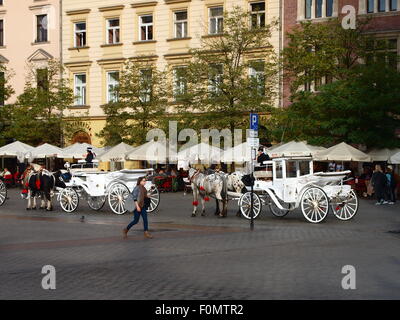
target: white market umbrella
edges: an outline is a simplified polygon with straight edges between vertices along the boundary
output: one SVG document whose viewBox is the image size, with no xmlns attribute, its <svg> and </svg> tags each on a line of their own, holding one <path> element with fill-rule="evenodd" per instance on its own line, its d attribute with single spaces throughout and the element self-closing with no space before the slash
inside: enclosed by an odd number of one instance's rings
<svg viewBox="0 0 400 320">
<path fill-rule="evenodd" d="M 86 143 L 76 143 L 63 149 L 62 154 L 57 157 L 62 158 L 67 158 L 84 159 L 87 152 L 88 147 L 92 148 L 92 152 L 96 154 L 96 157 L 100 155 L 103 151 L 103 149 L 102 148 L 98 148 Z"/>
<path fill-rule="evenodd" d="M 239 163 L 250 162 L 251 160 L 251 149 L 250 145 L 246 142 L 243 143 L 228 149 L 224 151 L 223 152 L 221 156 L 221 162 L 230 163 Z"/>
<path fill-rule="evenodd" d="M 296 142 L 295 140 L 290 142 L 286 143 L 279 146 L 267 149 L 267 153 L 271 158 L 284 157 L 294 157 L 313 156 L 317 152 L 324 150 L 326 148 L 310 145 L 305 141 Z"/>
<path fill-rule="evenodd" d="M 190 163 L 219 163 L 221 160 L 221 155 L 223 150 L 217 147 L 202 142 L 198 144 L 182 149 L 180 151 L 177 155 L 177 160 L 182 161 L 186 160 Z"/>
<path fill-rule="evenodd" d="M 135 148 L 123 142 L 122 142 L 117 145 L 111 148 L 104 152 L 99 156 L 97 158 L 98 160 L 103 161 L 116 161 L 118 162 L 125 161 L 126 155 L 128 153 L 132 152 Z"/>
<path fill-rule="evenodd" d="M 371 157 L 371 161 L 389 161 L 389 160 L 393 154 L 394 155 L 399 152 L 400 152 L 400 149 L 391 149 L 386 148 L 382 149 L 374 149 L 367 153 Z"/>
<path fill-rule="evenodd" d="M 391 155 L 388 162 L 392 164 L 400 164 L 400 148 L 399 150 Z"/>
<path fill-rule="evenodd" d="M 320 161 L 347 161 L 366 162 L 371 162 L 371 157 L 363 152 L 343 142 L 324 150 L 318 152 L 313 156 L 313 160 Z"/>
<path fill-rule="evenodd" d="M 163 143 L 159 141 L 152 140 L 142 145 L 135 148 L 130 152 L 126 154 L 126 159 L 131 160 L 152 161 L 150 162 L 167 163 L 167 142 Z"/>
<path fill-rule="evenodd" d="M 14 142 L 6 145 L 0 148 L 0 157 L 17 157 L 20 162 L 23 162 L 25 158 L 25 154 L 30 151 L 34 149 L 35 148 L 31 146 L 26 144 L 19 141 Z"/>
<path fill-rule="evenodd" d="M 8 157 L 17 156 L 21 154 L 19 153 L 26 153 L 34 149 L 35 148 L 19 141 L 14 142 L 6 145 L 0 148 L 0 156 L 5 156 L 3 157 L 10 156 Z"/>
<path fill-rule="evenodd" d="M 50 144 L 46 143 L 37 147 L 30 151 L 25 154 L 25 158 L 29 159 L 31 161 L 34 159 L 52 157 L 57 157 L 62 154 L 63 150 L 62 149 Z"/>
</svg>

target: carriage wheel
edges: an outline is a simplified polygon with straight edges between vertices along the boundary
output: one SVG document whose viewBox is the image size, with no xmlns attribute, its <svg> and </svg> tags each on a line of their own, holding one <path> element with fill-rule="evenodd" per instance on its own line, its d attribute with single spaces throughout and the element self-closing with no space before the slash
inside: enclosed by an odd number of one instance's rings
<svg viewBox="0 0 400 320">
<path fill-rule="evenodd" d="M 159 204 L 160 200 L 160 194 L 157 187 L 156 186 L 152 186 L 149 191 L 150 203 L 150 205 L 148 209 L 147 210 L 148 213 L 150 213 L 156 210 Z"/>
<path fill-rule="evenodd" d="M 120 214 L 124 214 L 127 210 L 125 207 L 125 202 L 128 197 L 130 193 L 128 187 L 125 185 L 121 183 L 114 183 L 110 188 L 110 190 L 108 194 L 108 202 L 110 207 L 113 212 L 120 215 Z"/>
<path fill-rule="evenodd" d="M 92 210 L 98 211 L 101 210 L 105 203 L 106 199 L 106 197 L 104 196 L 97 196 L 91 197 L 93 196 L 88 196 L 87 202 L 89 206 Z"/>
<path fill-rule="evenodd" d="M 301 206 L 302 212 L 304 216 L 309 222 L 314 223 L 318 223 L 323 221 L 326 217 L 328 213 L 329 209 L 329 201 L 327 196 L 325 192 L 321 188 L 317 187 L 309 187 L 303 194 L 301 201 Z"/>
<path fill-rule="evenodd" d="M 285 216 L 289 213 L 291 208 L 291 204 L 280 201 L 280 205 L 284 208 L 284 210 L 280 209 L 271 198 L 268 199 L 270 200 L 268 204 L 268 205 L 271 212 L 274 216 L 279 217 L 281 218 Z"/>
<path fill-rule="evenodd" d="M 246 219 L 251 219 L 251 192 L 246 192 L 240 197 L 239 202 L 239 207 L 242 214 Z M 259 196 L 255 193 L 253 193 L 253 219 L 257 218 L 260 213 L 262 208 L 262 204 Z"/>
<path fill-rule="evenodd" d="M 77 193 L 74 189 L 70 188 L 64 188 L 61 192 L 59 198 L 60 196 L 60 205 L 64 212 L 70 213 L 74 212 L 77 208 L 79 204 L 79 197 Z"/>
<path fill-rule="evenodd" d="M 331 204 L 331 207 L 333 212 L 337 218 L 344 221 L 352 219 L 354 217 L 358 210 L 358 199 L 356 193 L 352 190 L 351 190 L 348 195 L 347 197 L 343 197 L 338 199 L 340 201 L 333 203 L 335 204 Z"/>
<path fill-rule="evenodd" d="M 4 204 L 6 200 L 7 196 L 7 190 L 6 186 L 3 182 L 3 181 L 0 180 L 0 206 Z"/>
</svg>

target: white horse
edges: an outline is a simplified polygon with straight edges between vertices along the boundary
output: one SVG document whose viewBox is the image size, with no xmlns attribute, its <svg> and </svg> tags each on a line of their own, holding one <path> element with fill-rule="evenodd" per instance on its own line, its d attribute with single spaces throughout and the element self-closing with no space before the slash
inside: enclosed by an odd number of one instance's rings
<svg viewBox="0 0 400 320">
<path fill-rule="evenodd" d="M 215 198 L 217 202 L 217 206 L 215 214 L 221 217 L 226 217 L 227 211 L 227 187 L 226 178 L 224 174 L 218 172 L 207 175 L 196 169 L 190 167 L 189 172 L 189 180 L 190 180 L 193 192 L 193 208 L 192 217 L 196 216 L 197 209 L 199 196 L 200 196 L 202 204 L 202 216 L 205 216 L 205 202 L 209 200 L 209 195 Z"/>
<path fill-rule="evenodd" d="M 191 168 L 189 171 L 189 180 L 191 181 L 194 199 L 193 204 L 194 208 L 192 216 L 196 216 L 199 196 L 200 194 L 202 205 L 202 216 L 205 216 L 205 202 L 209 200 L 208 194 L 216 199 L 216 210 L 215 214 L 221 217 L 226 217 L 227 213 L 228 195 L 227 190 L 237 193 L 241 193 L 245 191 L 245 186 L 242 181 L 243 173 L 239 172 L 228 174 L 221 172 L 217 172 L 207 175 L 206 175 L 198 170 Z M 240 216 L 240 212 L 238 208 L 237 216 Z M 222 211 L 219 209 L 221 204 Z"/>
</svg>

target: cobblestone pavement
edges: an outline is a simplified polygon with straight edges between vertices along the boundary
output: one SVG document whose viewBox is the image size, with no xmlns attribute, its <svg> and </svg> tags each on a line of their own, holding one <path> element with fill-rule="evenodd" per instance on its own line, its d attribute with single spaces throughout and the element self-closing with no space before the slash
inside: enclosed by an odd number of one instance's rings
<svg viewBox="0 0 400 320">
<path fill-rule="evenodd" d="M 307 223 L 298 210 L 281 219 L 274 218 L 265 207 L 260 218 L 255 221 L 255 231 L 249 231 L 249 221 L 235 216 L 236 204 L 232 201 L 227 219 L 219 219 L 213 215 L 215 203 L 208 203 L 207 216 L 190 217 L 192 197 L 181 193 L 161 194 L 161 203 L 157 213 L 149 215 L 150 229 L 155 239 L 144 239 L 141 222 L 132 229 L 127 239 L 123 239 L 121 230 L 132 219 L 132 215 L 115 216 L 106 206 L 99 212 L 91 211 L 82 200 L 77 213 L 66 215 L 56 203 L 54 212 L 27 211 L 16 190 L 11 190 L 7 201 L 0 209 L 0 299 L 400 299 L 400 204 L 380 206 L 374 206 L 373 200 L 361 200 L 359 212 L 352 221 L 342 222 L 330 214 L 325 222 L 317 225 Z M 56 290 L 43 290 L 41 286 L 43 276 L 41 272 L 43 265 L 53 265 L 56 269 Z M 341 284 L 344 274 L 340 273 L 344 265 L 353 265 L 356 269 L 356 290 L 343 290 Z"/>
</svg>

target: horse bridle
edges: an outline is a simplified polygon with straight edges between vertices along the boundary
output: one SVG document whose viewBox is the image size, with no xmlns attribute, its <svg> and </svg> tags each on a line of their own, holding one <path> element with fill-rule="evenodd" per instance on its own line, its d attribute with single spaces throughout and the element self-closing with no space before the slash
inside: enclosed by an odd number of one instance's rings
<svg viewBox="0 0 400 320">
<path fill-rule="evenodd" d="M 198 169 L 196 169 L 196 171 L 191 178 L 189 175 L 189 180 L 192 184 L 193 179 L 200 173 L 200 170 Z"/>
</svg>

